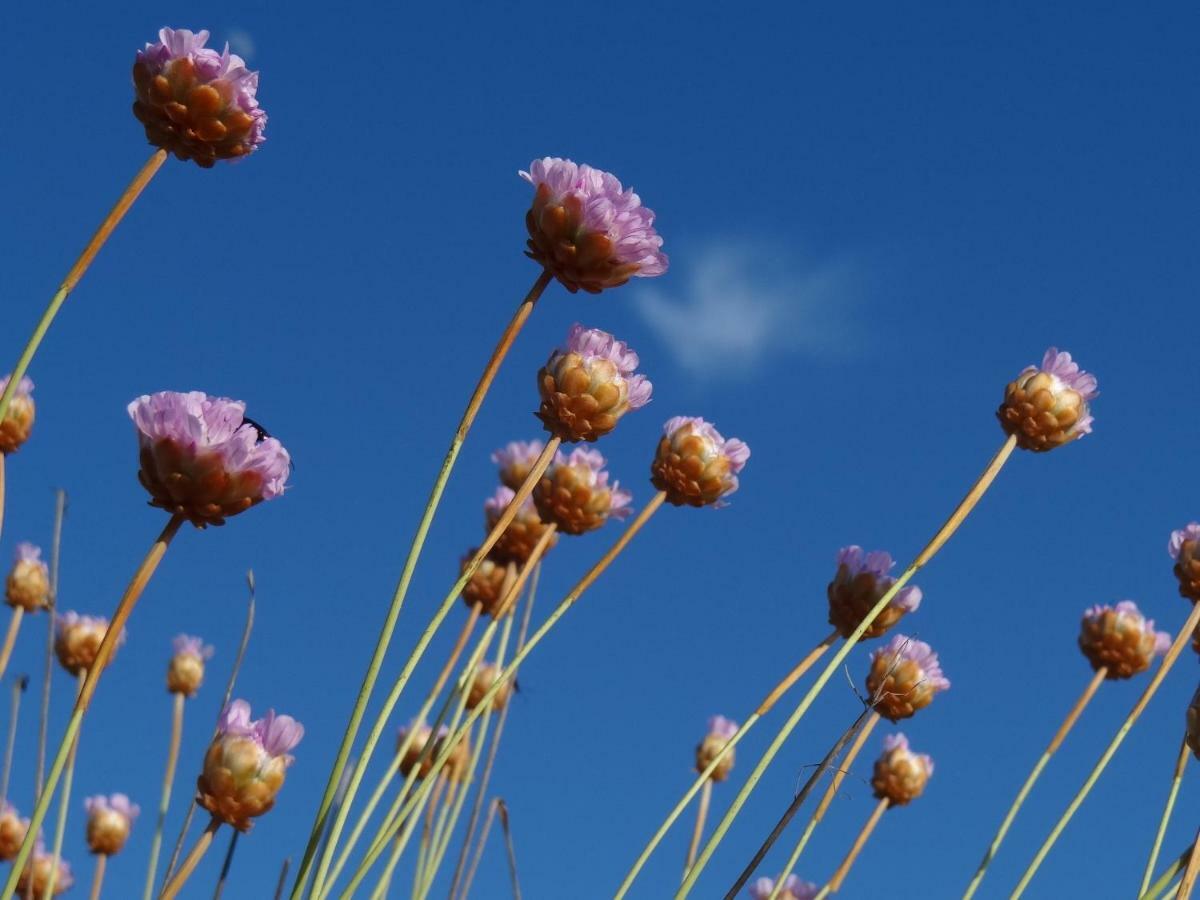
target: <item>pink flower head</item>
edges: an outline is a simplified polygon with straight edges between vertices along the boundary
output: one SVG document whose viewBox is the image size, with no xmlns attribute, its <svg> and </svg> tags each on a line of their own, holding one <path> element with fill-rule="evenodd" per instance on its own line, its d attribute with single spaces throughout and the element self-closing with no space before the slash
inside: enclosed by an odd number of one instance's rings
<svg viewBox="0 0 1200 900">
<path fill-rule="evenodd" d="M 530 441 L 513 441 L 493 452 L 491 459 L 498 466 L 500 482 L 514 490 L 519 489 L 530 471 L 545 448 L 544 442 L 538 440 Z"/>
<path fill-rule="evenodd" d="M 607 360 L 613 364 L 626 382 L 628 406 L 633 410 L 645 406 L 651 399 L 652 385 L 645 375 L 635 374 L 640 362 L 638 354 L 629 347 L 626 342 L 616 339 L 612 334 L 596 328 L 585 328 L 581 323 L 574 323 L 569 331 L 563 352 L 574 353 L 580 356 L 586 364 L 601 360 Z"/>
<path fill-rule="evenodd" d="M 220 159 L 235 159 L 249 154 L 265 141 L 266 114 L 257 101 L 259 74 L 248 69 L 243 58 L 229 52 L 228 44 L 222 53 L 205 46 L 210 32 L 164 28 L 159 31 L 159 41 L 138 52 L 133 70 L 136 98 L 133 110 L 145 127 L 148 140 L 184 160 L 190 159 L 207 168 Z"/>
<path fill-rule="evenodd" d="M 1083 615 L 1078 643 L 1082 652 L 1096 671 L 1103 669 L 1109 679 L 1126 679 L 1147 670 L 1152 664 L 1156 656 L 1164 655 L 1171 645 L 1171 634 L 1154 630 L 1154 621 L 1144 616 L 1132 600 L 1123 600 L 1114 606 L 1095 605 L 1086 609 Z"/>
<path fill-rule="evenodd" d="M 661 249 L 663 241 L 653 227 L 655 213 L 641 204 L 640 197 L 611 174 L 564 159 L 548 157 L 532 162 L 528 171 L 519 174 L 535 188 L 535 196 L 526 220 L 529 237 L 527 255 L 546 267 L 572 293 L 581 288 L 592 293 L 624 284 L 631 277 L 652 277 L 665 273 L 669 261 Z"/>
<path fill-rule="evenodd" d="M 1155 622 L 1142 614 L 1133 600 L 1122 600 L 1114 606 L 1096 604 L 1086 609 L 1083 615 L 1085 623 L 1097 624 L 1109 611 L 1115 613 L 1120 621 L 1123 628 L 1132 629 L 1142 632 L 1145 636 L 1153 638 L 1155 655 L 1164 655 L 1172 642 L 1170 633 L 1155 630 Z"/>
<path fill-rule="evenodd" d="M 897 634 L 884 646 L 875 650 L 872 655 L 872 660 L 886 660 L 893 665 L 906 662 L 914 663 L 921 670 L 921 679 L 935 694 L 947 690 L 951 685 L 950 681 L 945 677 L 940 666 L 938 655 L 927 643 L 902 634 Z"/>
<path fill-rule="evenodd" d="M 553 467 L 564 466 L 585 474 L 583 481 L 594 492 L 609 491 L 611 496 L 608 512 L 609 516 L 620 519 L 628 518 L 633 512 L 631 507 L 632 493 L 620 487 L 619 481 L 613 480 L 610 485 L 610 474 L 607 468 L 607 459 L 595 448 L 577 447 L 566 454 L 558 453 Z"/>
<path fill-rule="evenodd" d="M 172 641 L 174 655 L 187 655 L 196 657 L 202 660 L 210 660 L 215 652 L 214 648 L 210 645 L 205 644 L 202 638 L 180 633 Z"/>
<path fill-rule="evenodd" d="M 128 796 L 122 793 L 115 793 L 109 796 L 99 795 L 86 798 L 84 802 L 85 809 L 89 815 L 111 812 L 120 815 L 131 823 L 140 815 L 140 806 L 132 802 Z"/>
<path fill-rule="evenodd" d="M 1184 543 L 1190 541 L 1200 542 L 1200 522 L 1190 522 L 1183 528 L 1172 532 L 1169 539 L 1168 552 L 1172 559 L 1178 560 Z"/>
<path fill-rule="evenodd" d="M 273 709 L 268 710 L 262 719 L 251 720 L 251 708 L 246 701 L 240 699 L 234 701 L 227 706 L 221 717 L 219 728 L 222 735 L 251 738 L 269 757 L 282 759 L 287 766 L 295 760 L 290 751 L 299 744 L 304 734 L 304 727 L 292 717 L 285 715 L 277 715 Z"/>
<path fill-rule="evenodd" d="M 1041 365 L 1027 367 L 1006 387 L 1004 400 L 996 413 L 1002 427 L 1022 448 L 1036 452 L 1045 452 L 1080 438 L 1092 431 L 1093 417 L 1090 412 L 1090 402 L 1098 395 L 1096 376 L 1081 370 L 1070 354 L 1051 347 L 1045 353 Z"/>
<path fill-rule="evenodd" d="M 912 753 L 908 740 L 902 732 L 886 735 L 883 742 L 885 754 L 898 749 L 901 753 L 909 755 L 919 761 L 925 770 L 927 777 L 932 775 L 934 771 L 934 763 L 930 755 Z"/>
<path fill-rule="evenodd" d="M 675 505 L 713 506 L 718 508 L 725 505 L 724 499 L 739 489 L 739 475 L 750 456 L 749 446 L 737 438 L 725 439 L 714 425 L 699 417 L 676 416 L 666 421 L 652 468 L 652 484 L 667 493 L 667 501 Z"/>
<path fill-rule="evenodd" d="M 14 398 L 29 399 L 34 391 L 34 382 L 27 376 L 23 376 L 19 382 L 14 394 Z M 11 377 L 10 373 L 0 376 L 0 395 L 7 389 Z"/>
<path fill-rule="evenodd" d="M 507 486 L 501 485 L 496 488 L 493 494 L 484 501 L 485 520 L 489 523 L 489 529 L 492 523 L 498 520 L 505 510 L 515 497 L 515 491 Z M 519 509 L 523 512 L 533 511 L 532 499 L 526 498 Z"/>
<path fill-rule="evenodd" d="M 717 736 L 727 741 L 732 738 L 737 731 L 739 727 L 737 723 L 721 715 L 714 715 L 709 718 L 708 723 L 708 734 Z"/>
<path fill-rule="evenodd" d="M 22 891 L 31 883 L 35 894 L 41 896 L 53 878 L 52 894 L 56 896 L 65 892 L 73 886 L 74 880 L 70 864 L 60 856 L 56 861 L 54 854 L 47 850 L 43 838 L 38 834 L 30 859 L 18 882 L 18 890 Z"/>
<path fill-rule="evenodd" d="M 620 487 L 619 482 L 610 480 L 604 456 L 595 449 L 577 447 L 569 453 L 558 452 L 553 463 L 535 487 L 532 497 L 540 518 L 568 534 L 579 535 L 599 528 L 610 518 L 624 519 L 631 514 L 632 495 Z"/>
<path fill-rule="evenodd" d="M 795 874 L 789 874 L 784 880 L 783 886 L 779 896 L 783 900 L 813 900 L 821 890 L 815 883 L 803 881 Z M 769 900 L 775 889 L 775 880 L 764 875 L 751 884 L 748 890 L 750 896 L 756 900 Z"/>
<path fill-rule="evenodd" d="M 48 571 L 47 565 L 41 558 L 41 548 L 29 542 L 21 542 L 16 545 L 14 555 L 14 563 L 20 563 L 35 564 L 41 567 L 43 571 Z"/>
<path fill-rule="evenodd" d="M 15 453 L 30 437 L 36 414 L 36 407 L 32 397 L 34 383 L 27 377 L 22 377 L 18 383 L 9 404 L 0 420 L 0 455 Z M 0 377 L 0 396 L 8 388 L 11 376 L 6 374 Z"/>
<path fill-rule="evenodd" d="M 282 494 L 291 468 L 290 456 L 280 442 L 244 416 L 244 402 L 212 397 L 200 392 L 181 393 L 168 391 L 140 397 L 130 403 L 127 410 L 137 429 L 141 466 L 139 478 L 152 497 L 151 504 L 188 518 L 198 527 L 223 524 L 225 517 L 237 514 L 264 500 L 271 500 Z"/>
<path fill-rule="evenodd" d="M 862 547 L 854 545 L 839 549 L 837 556 L 837 562 L 839 566 L 845 565 L 851 578 L 863 573 L 867 573 L 873 576 L 880 595 L 890 589 L 897 579 L 890 574 L 895 564 L 890 554 L 885 551 L 877 551 L 865 552 Z M 923 597 L 921 589 L 913 584 L 900 589 L 888 605 L 912 613 L 918 609 Z"/>
</svg>

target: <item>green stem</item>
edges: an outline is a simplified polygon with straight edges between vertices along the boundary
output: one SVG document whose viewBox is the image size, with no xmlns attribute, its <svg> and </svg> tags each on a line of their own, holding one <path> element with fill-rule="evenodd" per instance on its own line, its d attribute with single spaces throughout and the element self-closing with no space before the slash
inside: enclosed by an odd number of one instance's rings
<svg viewBox="0 0 1200 900">
<path fill-rule="evenodd" d="M 771 763 L 806 712 L 868 628 L 890 603 L 895 596 L 938 551 L 959 527 L 992 483 L 1016 446 L 1015 438 L 1010 436 L 945 523 L 912 563 L 884 594 L 837 651 L 770 744 L 709 839 L 684 883 L 676 893 L 676 898 L 687 897 L 735 819 Z"/>
<path fill-rule="evenodd" d="M 1176 860 L 1169 866 L 1157 880 L 1139 895 L 1138 900 L 1157 900 L 1165 892 L 1172 881 L 1184 868 L 1190 858 L 1193 851 L 1194 844 L 1192 844 L 1178 856 Z"/>
<path fill-rule="evenodd" d="M 1147 892 L 1159 856 L 1166 831 L 1171 818 L 1184 772 L 1191 753 L 1185 736 L 1178 755 L 1168 796 L 1160 821 L 1150 855 L 1143 876 L 1139 892 L 1139 896 Z"/>
<path fill-rule="evenodd" d="M 66 824 L 69 812 L 75 767 L 78 749 L 78 733 L 70 746 L 56 824 L 52 851 L 54 863 L 46 882 L 42 895 L 42 900 L 49 900 L 53 895 L 62 855 Z M 78 691 L 81 695 L 87 675 L 87 670 L 81 670 L 78 676 Z"/>
<path fill-rule="evenodd" d="M 151 900 L 161 849 L 164 828 L 170 802 L 181 743 L 186 694 L 176 692 L 173 697 L 173 707 L 167 759 L 160 795 L 160 800 L 143 892 L 143 900 Z"/>
</svg>

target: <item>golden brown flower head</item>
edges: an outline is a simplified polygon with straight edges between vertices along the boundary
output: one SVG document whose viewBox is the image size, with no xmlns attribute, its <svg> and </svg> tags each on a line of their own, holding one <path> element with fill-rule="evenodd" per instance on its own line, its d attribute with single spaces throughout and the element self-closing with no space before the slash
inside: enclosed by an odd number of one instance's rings
<svg viewBox="0 0 1200 900">
<path fill-rule="evenodd" d="M 870 669 L 866 680 L 867 696 L 879 714 L 893 722 L 910 717 L 931 703 L 935 695 L 949 688 L 951 682 L 943 676 L 937 655 L 928 644 L 898 633 L 890 642 L 872 654 Z"/>
<path fill-rule="evenodd" d="M 536 545 L 543 536 L 549 524 L 541 519 L 531 499 L 526 498 L 509 524 L 493 547 L 489 555 L 500 563 L 513 563 L 520 567 L 530 558 Z M 516 495 L 511 489 L 500 485 L 492 497 L 485 500 L 485 528 L 490 532 Z M 550 538 L 547 550 L 557 544 L 557 534 Z"/>
<path fill-rule="evenodd" d="M 1086 610 L 1082 618 L 1079 647 L 1095 671 L 1106 666 L 1106 678 L 1115 680 L 1129 678 L 1148 669 L 1156 657 L 1165 653 L 1171 642 L 1170 634 L 1155 631 L 1153 621 L 1143 616 L 1133 601 L 1124 600 L 1114 606 L 1096 605 Z"/>
<path fill-rule="evenodd" d="M 109 621 L 104 617 L 82 616 L 71 610 L 55 618 L 56 633 L 54 648 L 59 662 L 68 673 L 77 676 L 92 667 L 96 660 L 100 646 L 109 628 Z M 123 628 L 110 655 L 109 664 L 115 657 L 117 649 L 124 644 L 126 635 Z"/>
<path fill-rule="evenodd" d="M 19 382 L 4 416 L 0 421 L 0 454 L 6 455 L 16 452 L 30 437 L 35 418 L 36 409 L 32 396 L 35 384 L 27 377 L 23 377 Z M 10 379 L 9 375 L 0 376 L 0 394 L 7 388 Z"/>
<path fill-rule="evenodd" d="M 883 551 L 864 552 L 860 546 L 854 545 L 840 549 L 837 556 L 838 570 L 827 588 L 829 607 L 829 622 L 837 628 L 842 637 L 848 638 L 857 628 L 871 610 L 897 580 L 889 573 L 894 564 L 889 554 Z M 907 613 L 917 610 L 922 598 L 921 588 L 909 584 L 898 592 L 862 635 L 863 640 L 883 635 Z"/>
<path fill-rule="evenodd" d="M 495 683 L 502 670 L 499 666 L 491 663 L 483 663 L 477 669 L 468 690 L 468 694 L 466 703 L 467 709 L 472 710 L 481 702 L 486 694 Z M 512 679 L 506 679 L 493 697 L 491 703 L 491 708 L 496 711 L 504 709 L 514 690 L 514 683 Z"/>
<path fill-rule="evenodd" d="M 872 780 L 875 798 L 886 799 L 894 806 L 905 805 L 921 795 L 934 770 L 934 765 L 930 755 L 913 753 L 904 734 L 898 733 L 885 737 L 884 752 L 875 763 Z"/>
<path fill-rule="evenodd" d="M 169 662 L 166 679 L 169 692 L 191 697 L 196 694 L 203 682 L 206 661 L 212 657 L 214 650 L 212 646 L 204 644 L 203 640 L 197 637 L 181 634 L 173 640 L 173 654 Z"/>
<path fill-rule="evenodd" d="M 510 566 L 487 557 L 480 564 L 471 578 L 464 586 L 461 597 L 470 608 L 477 603 L 481 606 L 482 613 L 494 618 L 498 615 L 508 587 L 516 576 L 515 567 L 510 572 Z M 476 550 L 471 550 L 462 558 L 460 571 L 465 571 Z"/>
<path fill-rule="evenodd" d="M 41 549 L 27 542 L 17 544 L 13 566 L 6 579 L 6 603 L 15 608 L 21 608 L 27 612 L 34 612 L 49 605 L 50 584 L 48 566 L 40 559 Z"/>
<path fill-rule="evenodd" d="M 33 894 L 39 897 L 45 896 L 48 887 L 52 896 L 63 894 L 73 886 L 74 880 L 70 865 L 65 859 L 59 858 L 56 863 L 54 854 L 47 851 L 40 837 L 39 837 L 27 864 L 19 876 L 17 884 L 18 892 L 23 895 L 31 890 Z M 53 888 L 49 887 L 53 878 Z"/>
<path fill-rule="evenodd" d="M 1167 550 L 1175 561 L 1174 572 L 1178 580 L 1180 595 L 1194 603 L 1200 601 L 1200 522 L 1191 522 L 1182 529 L 1172 532 Z"/>
<path fill-rule="evenodd" d="M 1029 366 L 1005 389 L 1005 399 L 996 412 L 1002 427 L 1024 449 L 1039 452 L 1049 451 L 1090 433 L 1093 420 L 1088 403 L 1098 395 L 1096 377 L 1080 369 L 1069 354 L 1051 346 L 1046 352 L 1040 367 Z"/>
<path fill-rule="evenodd" d="M 735 438 L 726 440 L 714 426 L 701 418 L 679 416 L 667 421 L 651 467 L 652 483 L 658 489 L 665 492 L 667 502 L 677 506 L 687 505 L 695 507 L 724 505 L 724 499 L 739 488 L 738 474 L 742 471 L 750 455 L 749 446 Z"/>
<path fill-rule="evenodd" d="M 738 730 L 738 724 L 718 714 L 709 718 L 707 734 L 696 747 L 695 768 L 698 773 L 703 773 Z M 708 777 L 714 782 L 721 782 L 727 779 L 733 768 L 736 754 L 734 748 L 730 748 L 726 754 L 721 758 Z"/>
<path fill-rule="evenodd" d="M 133 823 L 141 811 L 139 806 L 131 802 L 126 795 L 118 793 L 108 797 L 101 795 L 85 799 L 85 806 L 88 816 L 86 827 L 86 840 L 91 853 L 101 855 L 114 855 L 123 848 L 131 832 Z"/>
<path fill-rule="evenodd" d="M 532 498 L 541 520 L 555 524 L 560 531 L 573 535 L 579 535 L 600 527 L 611 517 L 624 518 L 631 514 L 631 493 L 620 488 L 619 481 L 610 483 L 604 456 L 594 449 L 579 447 L 566 454 L 560 453 L 534 489 Z"/>
<path fill-rule="evenodd" d="M 4 801 L 0 808 L 0 861 L 10 861 L 16 857 L 28 831 L 29 820 L 20 817 L 15 807 Z"/>
<path fill-rule="evenodd" d="M 519 490 L 545 448 L 544 443 L 538 439 L 529 441 L 513 441 L 493 452 L 491 459 L 497 466 L 500 483 L 515 491 Z"/>
</svg>

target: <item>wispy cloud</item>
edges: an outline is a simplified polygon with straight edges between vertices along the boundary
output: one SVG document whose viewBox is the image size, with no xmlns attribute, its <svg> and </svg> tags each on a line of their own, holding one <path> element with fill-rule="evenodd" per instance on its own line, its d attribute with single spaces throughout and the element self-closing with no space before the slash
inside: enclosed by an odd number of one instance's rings
<svg viewBox="0 0 1200 900">
<path fill-rule="evenodd" d="M 228 40 L 231 50 L 248 61 L 254 56 L 256 47 L 254 40 L 250 33 L 242 28 L 234 27 L 228 32 Z"/>
<path fill-rule="evenodd" d="M 856 267 L 849 258 L 809 262 L 773 247 L 724 242 L 672 259 L 671 281 L 680 286 L 668 291 L 651 281 L 639 287 L 638 310 L 684 369 L 694 376 L 752 376 L 774 357 L 791 354 L 825 358 L 853 355 L 861 348 L 865 337 L 854 330 L 851 320 L 860 290 Z"/>
</svg>

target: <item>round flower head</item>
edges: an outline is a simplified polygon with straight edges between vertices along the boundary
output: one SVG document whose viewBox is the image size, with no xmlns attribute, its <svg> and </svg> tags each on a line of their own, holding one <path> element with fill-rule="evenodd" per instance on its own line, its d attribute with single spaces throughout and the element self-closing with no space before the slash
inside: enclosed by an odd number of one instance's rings
<svg viewBox="0 0 1200 900">
<path fill-rule="evenodd" d="M 140 807 L 134 803 L 124 794 L 116 793 L 108 797 L 101 795 L 90 797 L 85 800 L 85 806 L 88 816 L 86 828 L 86 838 L 90 852 L 94 854 L 113 855 L 121 850 L 129 837 L 134 821 L 140 813 Z"/>
<path fill-rule="evenodd" d="M 260 75 L 247 69 L 245 61 L 225 47 L 222 53 L 205 46 L 210 32 L 164 28 L 159 31 L 159 41 L 138 52 L 132 71 L 136 98 L 132 109 L 144 126 L 148 141 L 184 160 L 193 160 L 202 167 L 211 167 L 215 161 L 246 156 L 263 143 L 267 116 L 255 99 Z"/>
<path fill-rule="evenodd" d="M 912 753 L 904 733 L 889 734 L 884 740 L 884 752 L 875 763 L 872 781 L 875 798 L 886 799 L 894 806 L 907 804 L 921 795 L 934 770 L 933 760 L 929 755 Z"/>
<path fill-rule="evenodd" d="M 205 671 L 205 662 L 214 655 L 214 647 L 204 644 L 202 639 L 184 634 L 179 634 L 173 641 L 173 654 L 169 662 L 167 673 L 167 686 L 170 693 L 181 694 L 187 697 L 194 696 L 202 684 Z"/>
<path fill-rule="evenodd" d="M 1168 546 L 1169 553 L 1175 561 L 1174 572 L 1179 582 L 1179 589 L 1181 596 L 1194 602 L 1200 602 L 1200 522 L 1191 522 L 1182 529 L 1172 532 Z"/>
<path fill-rule="evenodd" d="M 511 442 L 493 453 L 491 459 L 497 465 L 500 482 L 514 491 L 520 489 L 534 464 L 545 448 L 544 443 L 539 440 Z"/>
<path fill-rule="evenodd" d="M 28 612 L 34 612 L 49 605 L 50 586 L 48 565 L 41 559 L 41 549 L 29 542 L 21 542 L 16 547 L 13 566 L 6 580 L 6 603 L 15 608 L 19 607 Z"/>
<path fill-rule="evenodd" d="M 491 663 L 483 663 L 477 669 L 469 687 L 466 705 L 467 709 L 472 710 L 481 702 L 486 694 L 496 682 L 503 668 Z M 514 690 L 514 683 L 512 679 L 506 679 L 491 700 L 491 708 L 498 711 L 503 709 L 507 704 Z"/>
<path fill-rule="evenodd" d="M 198 527 L 223 524 L 226 517 L 235 515 L 262 501 L 280 496 L 291 468 L 290 455 L 277 439 L 268 436 L 259 426 L 244 417 L 245 403 L 228 399 L 211 397 L 201 392 L 162 392 L 140 397 L 129 404 L 128 411 L 137 429 L 140 452 L 139 480 L 152 497 L 151 504 L 187 518 Z"/>
<path fill-rule="evenodd" d="M 0 454 L 8 454 L 16 452 L 29 438 L 34 422 L 36 409 L 32 396 L 35 384 L 27 377 L 22 377 L 12 398 L 9 407 L 0 423 Z M 10 379 L 9 375 L 0 376 L 0 394 L 6 389 Z"/>
<path fill-rule="evenodd" d="M 76 676 L 92 667 L 95 662 L 101 644 L 109 628 L 109 619 L 102 617 L 80 615 L 72 610 L 55 617 L 55 652 L 60 663 L 67 672 Z M 122 629 L 108 661 L 111 665 L 117 649 L 125 643 L 127 633 Z"/>
<path fill-rule="evenodd" d="M 849 637 L 896 580 L 890 573 L 894 563 L 889 554 L 883 551 L 864 552 L 860 546 L 854 545 L 840 549 L 837 555 L 838 570 L 826 589 L 829 602 L 829 622 L 837 628 L 842 637 Z M 905 614 L 916 611 L 922 599 L 922 592 L 918 587 L 909 585 L 899 591 L 863 634 L 863 639 L 881 636 L 897 623 Z"/>
<path fill-rule="evenodd" d="M 821 890 L 815 883 L 802 881 L 796 874 L 789 874 L 784 880 L 784 884 L 778 895 L 778 900 L 813 900 Z M 748 890 L 749 896 L 755 900 L 769 900 L 773 894 L 776 885 L 775 880 L 769 877 L 762 876 L 750 885 Z"/>
<path fill-rule="evenodd" d="M 0 861 L 10 861 L 16 857 L 28 831 L 29 820 L 20 817 L 15 807 L 5 801 L 0 804 Z"/>
<path fill-rule="evenodd" d="M 17 883 L 18 891 L 22 896 L 31 889 L 33 894 L 40 897 L 44 895 L 53 878 L 52 895 L 56 896 L 65 892 L 73 886 L 74 882 L 70 865 L 66 860 L 59 858 L 56 865 L 55 855 L 47 850 L 40 836 L 36 841 L 33 851 L 25 868 L 21 873 Z"/>
<path fill-rule="evenodd" d="M 519 174 L 535 187 L 534 200 L 525 218 L 529 235 L 527 255 L 545 267 L 572 293 L 582 289 L 591 294 L 626 283 L 630 277 L 650 277 L 663 274 L 668 268 L 668 257 L 661 251 L 662 239 L 654 230 L 654 212 L 643 206 L 637 193 L 623 188 L 618 178 L 606 172 L 559 158 L 548 157 L 531 162 L 529 171 Z"/>
<path fill-rule="evenodd" d="M 997 412 L 1002 427 L 1023 449 L 1041 452 L 1051 450 L 1090 433 L 1093 420 L 1088 403 L 1097 396 L 1097 378 L 1081 369 L 1069 354 L 1051 346 L 1046 352 L 1040 367 L 1030 366 L 1006 387 L 1004 400 Z"/>
<path fill-rule="evenodd" d="M 478 603 L 483 614 L 496 618 L 501 612 L 500 607 L 508 587 L 516 577 L 515 566 L 510 574 L 510 565 L 486 557 L 480 564 L 471 578 L 464 587 L 461 595 L 465 603 L 470 607 Z M 460 571 L 465 570 L 470 560 L 474 557 L 476 550 L 472 549 L 462 557 Z"/>
<path fill-rule="evenodd" d="M 664 437 L 660 440 L 651 469 L 653 486 L 665 492 L 667 501 L 677 506 L 724 506 L 724 498 L 739 488 L 738 474 L 742 471 L 750 455 L 750 448 L 737 438 L 725 439 L 715 427 L 700 417 L 680 417 L 669 419 L 664 426 Z"/>
<path fill-rule="evenodd" d="M 544 534 L 548 524 L 541 519 L 531 499 L 527 498 L 519 509 L 516 515 L 495 544 L 490 554 L 498 563 L 514 563 L 520 566 L 528 560 L 535 546 Z M 516 495 L 511 488 L 499 486 L 493 496 L 485 500 L 485 529 L 490 532 Z M 550 537 L 548 549 L 557 543 L 557 535 Z"/>
<path fill-rule="evenodd" d="M 285 772 L 295 759 L 290 753 L 304 736 L 304 727 L 290 716 L 276 714 L 272 709 L 261 720 L 250 720 L 251 708 L 245 700 L 235 700 L 223 711 L 218 733 L 207 750 L 202 772 L 197 781 L 197 802 L 219 820 L 242 832 L 248 831 L 252 825 L 251 820 L 266 813 L 272 808 L 285 779 Z"/>
<path fill-rule="evenodd" d="M 423 721 L 412 726 L 401 726 L 397 733 L 397 753 L 401 754 L 398 760 L 399 771 L 406 777 L 420 764 L 416 778 L 423 778 L 429 773 L 436 759 L 438 742 L 446 737 L 450 730 L 445 726 L 440 726 L 435 734 L 432 728 Z M 434 744 L 426 754 L 425 746 L 432 739 Z M 406 748 L 405 746 L 410 730 L 415 731 Z M 423 752 L 425 757 L 421 759 Z"/>
<path fill-rule="evenodd" d="M 577 322 L 570 328 L 565 346 L 554 351 L 537 376 L 541 403 L 537 414 L 549 432 L 567 442 L 594 441 L 613 430 L 622 415 L 648 404 L 653 387 L 643 374 L 635 374 L 640 358 L 625 343 L 598 329 L 586 329 Z"/>
<path fill-rule="evenodd" d="M 720 715 L 715 715 L 709 718 L 707 734 L 696 747 L 695 766 L 697 772 L 702 773 L 713 761 L 738 730 L 738 724 Z M 720 782 L 727 779 L 735 763 L 735 750 L 731 748 L 720 760 L 708 777 L 714 782 Z"/>
<path fill-rule="evenodd" d="M 879 714 L 893 722 L 910 717 L 917 711 L 929 705 L 936 694 L 949 688 L 951 683 L 944 677 L 937 655 L 928 644 L 898 633 L 885 646 L 873 652 L 866 684 L 868 698 Z"/>
<path fill-rule="evenodd" d="M 633 497 L 614 480 L 610 485 L 605 458 L 596 449 L 576 448 L 569 454 L 559 453 L 534 490 L 532 498 L 542 520 L 556 524 L 559 530 L 568 534 L 577 535 L 599 528 L 611 517 L 624 518 L 633 512 L 629 505 Z"/>
<path fill-rule="evenodd" d="M 1106 678 L 1115 680 L 1129 678 L 1148 669 L 1157 655 L 1165 654 L 1171 643 L 1171 636 L 1165 632 L 1155 631 L 1154 621 L 1145 617 L 1133 601 L 1123 600 L 1114 606 L 1096 605 L 1087 609 L 1082 617 L 1079 647 L 1095 671 L 1107 666 Z"/>
</svg>

